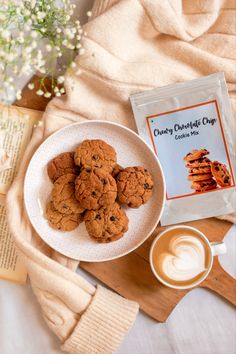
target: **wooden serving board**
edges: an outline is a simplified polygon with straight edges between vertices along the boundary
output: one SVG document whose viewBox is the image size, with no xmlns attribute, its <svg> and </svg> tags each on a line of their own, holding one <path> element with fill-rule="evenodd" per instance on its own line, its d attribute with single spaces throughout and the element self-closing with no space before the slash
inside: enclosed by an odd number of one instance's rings
<svg viewBox="0 0 236 354">
<path fill-rule="evenodd" d="M 144 312 L 153 318 L 161 322 L 165 321 L 179 301 L 191 290 L 177 290 L 169 288 L 161 284 L 154 276 L 151 270 L 149 262 L 149 252 L 152 242 L 156 235 L 165 228 L 158 226 L 152 236 L 142 245 L 138 249 L 124 257 L 112 261 L 97 263 L 89 263 L 81 262 L 80 267 L 88 272 L 121 295 L 129 299 L 137 301 Z M 200 286 L 207 288 L 215 292 L 236 306 L 236 281 L 229 274 L 225 272 L 218 261 L 218 257 L 214 257 L 213 267 L 208 277 Z M 183 224 L 195 227 L 201 231 L 208 237 L 210 241 L 222 241 L 225 235 L 232 225 L 231 223 L 213 218 L 209 218 Z"/>
<path fill-rule="evenodd" d="M 151 244 L 155 236 L 165 228 L 158 226 L 150 238 L 136 250 L 128 255 L 112 261 L 97 263 L 89 263 L 81 262 L 80 266 L 119 294 L 129 299 L 137 301 L 144 312 L 156 320 L 162 322 L 166 320 L 176 305 L 190 290 L 176 290 L 166 287 L 156 280 L 151 270 L 149 262 L 149 252 Z M 236 306 L 236 280 L 226 273 L 218 261 L 218 257 L 214 257 L 213 267 L 208 277 L 200 286 L 215 292 Z M 231 223 L 213 218 L 209 218 L 183 224 L 195 227 L 201 231 L 208 237 L 210 241 L 222 241 L 225 235 L 232 225 Z M 30 91 L 26 88 L 23 93 L 23 97 L 21 101 L 17 103 L 19 106 L 39 110 L 44 110 L 48 100 L 35 95 L 35 92 Z"/>
</svg>

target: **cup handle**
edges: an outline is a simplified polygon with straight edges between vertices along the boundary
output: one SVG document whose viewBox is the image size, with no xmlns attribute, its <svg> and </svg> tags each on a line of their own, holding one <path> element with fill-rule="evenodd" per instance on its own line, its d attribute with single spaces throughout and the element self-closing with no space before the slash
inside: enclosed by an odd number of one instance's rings
<svg viewBox="0 0 236 354">
<path fill-rule="evenodd" d="M 227 251 L 226 244 L 223 242 L 212 242 L 210 243 L 211 247 L 213 256 L 217 256 L 223 254 L 225 254 Z"/>
</svg>

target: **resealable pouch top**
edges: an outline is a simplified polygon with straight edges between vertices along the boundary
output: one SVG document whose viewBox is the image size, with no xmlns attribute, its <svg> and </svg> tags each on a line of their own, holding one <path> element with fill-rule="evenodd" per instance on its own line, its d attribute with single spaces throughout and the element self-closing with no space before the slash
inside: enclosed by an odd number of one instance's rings
<svg viewBox="0 0 236 354">
<path fill-rule="evenodd" d="M 236 122 L 231 109 L 224 74 L 221 72 L 208 76 L 182 83 L 178 83 L 160 88 L 132 95 L 131 102 L 139 134 L 153 149 L 157 155 L 162 166 L 166 182 L 166 201 L 161 220 L 161 225 L 166 225 L 236 212 L 236 191 L 235 182 L 236 160 Z"/>
</svg>

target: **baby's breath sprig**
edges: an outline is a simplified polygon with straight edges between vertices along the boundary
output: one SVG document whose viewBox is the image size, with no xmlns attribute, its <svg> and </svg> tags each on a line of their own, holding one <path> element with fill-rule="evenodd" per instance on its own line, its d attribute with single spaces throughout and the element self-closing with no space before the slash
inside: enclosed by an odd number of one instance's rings
<svg viewBox="0 0 236 354">
<path fill-rule="evenodd" d="M 36 93 L 49 99 L 53 95 L 59 96 L 65 93 L 64 85 L 64 72 L 69 67 L 76 67 L 73 60 L 77 54 L 84 55 L 84 49 L 81 43 L 81 38 L 85 35 L 82 28 L 79 20 L 73 20 L 73 16 L 76 5 L 72 4 L 70 0 L 7 0 L 0 0 L 0 91 L 3 103 L 9 103 L 9 97 L 15 96 L 17 99 L 21 99 L 22 92 L 17 86 L 14 79 L 32 75 L 36 72 L 40 73 L 40 78 Z M 45 84 L 45 80 L 49 75 L 52 78 L 51 91 L 48 90 Z M 63 63 L 58 70 L 59 76 L 55 69 L 59 60 Z M 34 91 L 35 87 L 34 83 L 29 83 L 28 88 Z M 90 10 L 87 16 L 91 16 Z"/>
</svg>

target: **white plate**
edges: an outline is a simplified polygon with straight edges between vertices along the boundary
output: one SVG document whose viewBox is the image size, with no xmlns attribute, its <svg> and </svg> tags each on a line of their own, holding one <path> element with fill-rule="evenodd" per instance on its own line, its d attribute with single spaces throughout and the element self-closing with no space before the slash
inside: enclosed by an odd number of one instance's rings
<svg viewBox="0 0 236 354">
<path fill-rule="evenodd" d="M 165 197 L 165 184 L 162 170 L 158 160 L 148 145 L 135 133 L 129 129 L 117 124 L 103 121 L 87 121 L 89 122 L 78 123 L 67 126 L 58 131 L 45 140 L 36 151 L 29 164 L 26 174 L 24 184 L 24 197 L 26 209 L 30 220 L 33 226 L 41 238 L 54 249 L 67 256 L 78 260 L 94 262 L 114 259 L 124 255 L 135 249 L 145 241 L 155 228 L 160 219 L 163 208 Z M 78 228 L 70 232 L 64 232 L 58 231 L 50 227 L 45 216 L 45 208 L 51 192 L 53 185 L 47 175 L 47 165 L 50 160 L 60 153 L 68 151 L 73 151 L 79 143 L 86 139 L 101 139 L 112 145 L 115 149 L 117 153 L 117 160 L 120 165 L 124 167 L 141 165 L 148 169 L 152 175 L 154 180 L 154 188 L 152 197 L 146 204 L 137 209 L 125 208 L 129 219 L 129 229 L 121 239 L 110 243 L 104 244 L 97 243 L 88 236 L 84 223 L 80 224 Z"/>
</svg>

